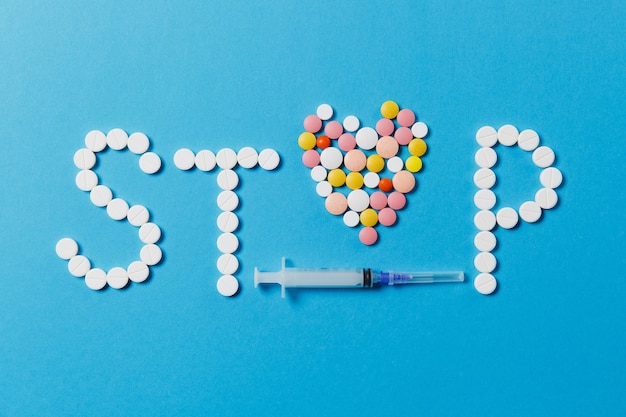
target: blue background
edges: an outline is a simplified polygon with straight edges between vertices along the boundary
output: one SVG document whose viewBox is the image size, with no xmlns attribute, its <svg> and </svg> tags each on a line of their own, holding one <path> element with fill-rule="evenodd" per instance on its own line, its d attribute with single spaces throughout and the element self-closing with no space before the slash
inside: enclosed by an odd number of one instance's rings
<svg viewBox="0 0 626 417">
<path fill-rule="evenodd" d="M 0 6 L 0 326 L 0 416 L 218 415 L 223 416 L 284 416 L 623 415 L 626 411 L 625 303 L 626 295 L 625 178 L 626 2 L 600 1 L 548 5 L 543 1 L 418 2 L 414 1 L 226 2 L 33 2 L 4 0 Z M 355 113 L 366 126 L 376 123 L 380 104 L 390 98 L 411 109 L 431 128 L 423 170 L 396 227 L 379 229 L 380 243 L 370 248 L 358 243 L 357 232 L 327 213 L 305 168 L 296 142 L 304 117 L 325 101 L 333 105 L 339 119 Z M 546 212 L 539 223 L 496 231 L 499 291 L 487 298 L 473 290 L 473 215 L 475 132 L 480 126 L 508 124 L 537 130 L 544 144 L 553 148 L 565 177 L 558 208 Z M 145 132 L 165 164 L 159 176 L 144 175 L 131 152 L 103 152 L 96 170 L 102 182 L 132 204 L 145 204 L 164 231 L 164 258 L 147 283 L 95 292 L 67 272 L 67 262 L 56 257 L 54 247 L 60 237 L 73 236 L 94 265 L 106 269 L 135 260 L 141 246 L 134 227 L 111 219 L 74 185 L 73 155 L 90 129 L 107 131 L 114 127 Z M 247 147 L 278 149 L 283 161 L 279 171 L 241 170 L 240 294 L 226 299 L 216 292 L 216 173 L 182 172 L 173 167 L 173 154 L 182 146 L 198 150 Z M 369 267 L 400 270 L 462 269 L 470 279 L 464 283 L 375 290 L 302 290 L 281 300 L 278 287 L 253 289 L 253 268 L 277 270 L 284 255 L 297 267 Z M 539 188 L 538 171 L 525 151 L 499 147 L 497 194 L 502 205 L 518 206 Z"/>
</svg>

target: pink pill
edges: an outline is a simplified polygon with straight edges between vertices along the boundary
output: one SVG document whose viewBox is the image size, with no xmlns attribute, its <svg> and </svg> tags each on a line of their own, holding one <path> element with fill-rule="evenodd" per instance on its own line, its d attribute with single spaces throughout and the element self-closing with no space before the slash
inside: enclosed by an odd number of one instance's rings
<svg viewBox="0 0 626 417">
<path fill-rule="evenodd" d="M 386 207 L 388 203 L 388 199 L 387 196 L 382 192 L 378 191 L 371 194 L 370 199 L 370 206 L 376 210 L 380 210 Z"/>
<path fill-rule="evenodd" d="M 399 144 L 393 137 L 387 136 L 382 136 L 378 141 L 376 146 L 376 150 L 378 154 L 384 158 L 388 159 L 394 157 L 398 153 L 399 149 Z"/>
<path fill-rule="evenodd" d="M 408 145 L 413 138 L 414 138 L 411 129 L 407 127 L 401 127 L 396 130 L 394 137 L 399 144 L 402 145 Z"/>
<path fill-rule="evenodd" d="M 408 109 L 404 109 L 399 112 L 397 116 L 397 120 L 400 125 L 404 127 L 408 127 L 413 125 L 415 121 L 415 114 L 412 110 Z"/>
<path fill-rule="evenodd" d="M 388 196 L 387 201 L 388 206 L 392 209 L 397 210 L 401 210 L 406 204 L 406 197 L 403 193 L 396 191 L 394 191 Z"/>
<path fill-rule="evenodd" d="M 344 164 L 350 171 L 357 172 L 361 171 L 366 166 L 367 158 L 365 154 L 361 150 L 353 149 L 346 154 L 344 158 Z"/>
<path fill-rule="evenodd" d="M 377 241 L 378 235 L 376 231 L 373 227 L 364 227 L 359 233 L 359 238 L 362 243 L 366 245 L 372 245 Z"/>
<path fill-rule="evenodd" d="M 395 128 L 395 126 L 392 120 L 385 118 L 381 118 L 376 124 L 376 130 L 380 136 L 389 136 L 394 132 Z"/>
<path fill-rule="evenodd" d="M 342 124 L 337 121 L 332 121 L 327 124 L 325 128 L 325 132 L 328 137 L 332 139 L 338 139 L 341 135 L 343 132 L 343 128 Z"/>
<path fill-rule="evenodd" d="M 309 115 L 304 119 L 304 123 L 303 123 L 305 130 L 312 133 L 316 133 L 319 132 L 322 126 L 322 120 L 316 115 Z"/>
<path fill-rule="evenodd" d="M 356 141 L 355 136 L 349 133 L 344 133 L 339 137 L 338 141 L 338 145 L 340 149 L 346 152 L 350 151 L 356 147 Z"/>
<path fill-rule="evenodd" d="M 378 217 L 379 223 L 385 226 L 391 226 L 396 223 L 397 217 L 396 213 L 393 209 L 386 207 L 388 208 L 384 208 L 379 212 Z"/>
<path fill-rule="evenodd" d="M 320 164 L 320 154 L 315 150 L 311 149 L 304 152 L 302 156 L 302 160 L 303 164 L 309 168 L 312 168 Z"/>
</svg>

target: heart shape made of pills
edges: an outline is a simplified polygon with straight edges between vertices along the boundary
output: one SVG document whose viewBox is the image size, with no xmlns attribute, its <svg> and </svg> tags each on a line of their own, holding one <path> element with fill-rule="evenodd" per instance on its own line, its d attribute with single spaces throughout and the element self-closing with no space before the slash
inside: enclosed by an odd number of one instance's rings
<svg viewBox="0 0 626 417">
<path fill-rule="evenodd" d="M 381 118 L 374 127 L 362 126 L 357 116 L 349 115 L 340 122 L 335 119 L 333 108 L 327 104 L 319 105 L 316 113 L 306 116 L 303 123 L 305 131 L 298 136 L 298 144 L 303 151 L 302 161 L 311 171 L 311 178 L 317 182 L 316 192 L 325 199 L 325 206 L 328 212 L 337 216 L 342 215 L 345 224 L 349 227 L 363 226 L 359 233 L 359 240 L 366 245 L 373 245 L 378 239 L 377 225 L 391 226 L 397 222 L 397 212 L 406 206 L 406 194 L 412 192 L 417 186 L 415 175 L 423 166 L 422 157 L 427 153 L 427 145 L 424 139 L 428 133 L 427 124 L 417 120 L 414 112 L 409 109 L 401 109 L 395 101 L 386 101 L 380 107 Z"/>
</svg>

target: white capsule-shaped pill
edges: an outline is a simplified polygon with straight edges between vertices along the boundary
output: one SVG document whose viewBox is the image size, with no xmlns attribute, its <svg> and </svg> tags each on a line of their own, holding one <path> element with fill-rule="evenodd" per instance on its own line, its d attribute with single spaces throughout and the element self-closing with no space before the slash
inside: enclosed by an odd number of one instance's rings
<svg viewBox="0 0 626 417">
<path fill-rule="evenodd" d="M 479 230 L 488 231 L 492 230 L 496 224 L 496 217 L 494 213 L 489 210 L 480 210 L 474 217 L 474 224 Z"/>
<path fill-rule="evenodd" d="M 148 222 L 142 225 L 139 230 L 139 237 L 142 242 L 146 244 L 152 244 L 156 243 L 160 240 L 161 236 L 161 230 L 157 224 Z"/>
<path fill-rule="evenodd" d="M 496 196 L 494 192 L 489 189 L 480 189 L 475 193 L 474 198 L 474 203 L 476 207 L 482 210 L 489 210 L 495 206 L 496 202 Z"/>
<path fill-rule="evenodd" d="M 142 205 L 134 205 L 128 209 L 127 218 L 131 225 L 139 227 L 143 225 L 149 221 L 150 214 L 147 208 Z"/>
<path fill-rule="evenodd" d="M 190 170 L 195 164 L 195 154 L 190 149 L 186 148 L 181 148 L 175 152 L 174 157 L 174 163 L 177 168 L 181 170 Z"/>
<path fill-rule="evenodd" d="M 85 283 L 87 287 L 93 290 L 100 290 L 104 288 L 107 284 L 107 273 L 103 270 L 99 268 L 91 268 L 85 276 Z"/>
<path fill-rule="evenodd" d="M 554 207 L 558 202 L 558 197 L 556 193 L 553 189 L 549 188 L 541 188 L 535 195 L 535 202 L 543 209 L 550 209 Z"/>
<path fill-rule="evenodd" d="M 519 133 L 518 146 L 522 149 L 526 151 L 531 151 L 535 150 L 538 146 L 540 140 L 538 135 L 533 129 L 527 129 Z"/>
<path fill-rule="evenodd" d="M 280 156 L 276 150 L 267 148 L 269 149 L 263 149 L 259 154 L 258 162 L 261 168 L 265 170 L 270 171 L 275 169 L 279 166 L 280 162 Z"/>
<path fill-rule="evenodd" d="M 145 244 L 142 248 L 140 252 L 140 258 L 142 262 L 149 266 L 156 265 L 161 261 L 162 257 L 162 251 L 157 245 L 153 244 Z"/>
<path fill-rule="evenodd" d="M 333 192 L 333 188 L 331 184 L 327 181 L 323 180 L 325 181 L 320 181 L 316 186 L 316 193 L 321 197 L 327 197 Z"/>
<path fill-rule="evenodd" d="M 218 215 L 217 220 L 217 225 L 220 230 L 225 233 L 233 232 L 238 228 L 239 224 L 239 218 L 235 213 L 231 212 L 223 212 Z"/>
<path fill-rule="evenodd" d="M 127 145 L 129 150 L 133 153 L 139 155 L 143 154 L 148 151 L 150 146 L 150 142 L 148 138 L 144 133 L 140 132 L 136 132 L 129 136 Z"/>
<path fill-rule="evenodd" d="M 518 214 L 515 209 L 509 207 L 506 207 L 499 209 L 496 215 L 497 224 L 501 227 L 505 229 L 510 229 L 514 227 L 518 224 L 519 218 Z"/>
<path fill-rule="evenodd" d="M 70 274 L 76 277 L 84 277 L 91 268 L 91 262 L 85 256 L 81 255 L 76 255 L 69 259 L 68 266 L 68 270 Z"/>
<path fill-rule="evenodd" d="M 219 293 L 223 296 L 228 297 L 232 296 L 236 294 L 239 288 L 239 283 L 237 279 L 232 275 L 222 275 L 218 280 L 216 286 Z"/>
<path fill-rule="evenodd" d="M 98 185 L 98 176 L 94 171 L 90 170 L 82 170 L 76 175 L 75 182 L 78 188 L 83 191 L 90 191 Z"/>
<path fill-rule="evenodd" d="M 253 168 L 257 165 L 258 161 L 258 153 L 254 148 L 250 147 L 245 147 L 240 149 L 237 153 L 237 161 L 238 165 L 244 168 L 249 169 Z"/>
<path fill-rule="evenodd" d="M 502 126 L 498 131 L 498 142 L 505 146 L 512 146 L 516 144 L 519 136 L 519 132 L 517 128 L 512 125 L 508 124 Z"/>
<path fill-rule="evenodd" d="M 116 220 L 122 220 L 126 218 L 129 210 L 129 206 L 127 202 L 120 198 L 115 198 L 110 201 L 107 205 L 107 213 L 111 219 Z"/>
<path fill-rule="evenodd" d="M 217 177 L 217 183 L 219 187 L 223 190 L 233 190 L 238 187 L 239 181 L 239 177 L 232 169 L 227 169 L 220 172 Z"/>
<path fill-rule="evenodd" d="M 552 165 L 555 159 L 555 155 L 551 148 L 545 146 L 541 146 L 534 150 L 532 154 L 532 159 L 534 164 L 541 168 L 546 168 Z"/>
<path fill-rule="evenodd" d="M 549 167 L 544 169 L 543 169 L 540 175 L 540 181 L 543 186 L 547 188 L 551 188 L 553 189 L 558 187 L 561 185 L 563 178 L 561 171 L 554 167 Z"/>
<path fill-rule="evenodd" d="M 77 243 L 74 239 L 70 238 L 61 238 L 57 243 L 55 249 L 56 253 L 61 259 L 68 260 L 77 255 L 79 248 Z"/>
<path fill-rule="evenodd" d="M 121 150 L 126 148 L 128 140 L 128 134 L 123 130 L 118 128 L 114 128 L 108 132 L 106 138 L 107 144 L 111 149 L 116 150 Z"/>
<path fill-rule="evenodd" d="M 74 155 L 73 159 L 75 166 L 82 170 L 89 170 L 94 167 L 96 162 L 96 158 L 95 153 L 90 150 L 86 148 L 77 150 Z"/>
<path fill-rule="evenodd" d="M 93 204 L 98 207 L 103 207 L 107 206 L 113 197 L 112 191 L 108 187 L 104 185 L 99 185 L 95 187 L 90 191 L 90 199 Z"/>
<path fill-rule="evenodd" d="M 237 156 L 236 152 L 232 149 L 228 148 L 223 148 L 218 151 L 216 155 L 216 162 L 218 166 L 222 169 L 233 169 L 237 164 Z"/>
<path fill-rule="evenodd" d="M 239 266 L 239 262 L 237 258 L 232 254 L 223 254 L 218 258 L 217 263 L 217 268 L 220 273 L 226 275 L 232 275 L 238 270 Z"/>
<path fill-rule="evenodd" d="M 485 273 L 489 273 L 493 271 L 497 266 L 497 262 L 495 257 L 492 253 L 488 252 L 480 252 L 474 259 L 474 264 L 476 269 L 481 272 Z"/>
<path fill-rule="evenodd" d="M 496 152 L 490 147 L 481 147 L 475 154 L 475 161 L 478 166 L 484 168 L 489 168 L 493 167 L 496 163 L 498 158 Z"/>
<path fill-rule="evenodd" d="M 136 283 L 141 283 L 145 281 L 149 277 L 150 271 L 149 267 L 143 262 L 139 261 L 133 261 L 129 266 L 127 270 L 129 279 Z"/>
<path fill-rule="evenodd" d="M 87 148 L 93 152 L 100 152 L 104 150 L 107 146 L 106 135 L 102 132 L 98 130 L 89 131 L 85 137 L 85 144 L 86 148 Z"/>
<path fill-rule="evenodd" d="M 530 223 L 533 223 L 539 220 L 542 214 L 542 208 L 534 201 L 527 201 L 522 204 L 519 209 L 519 214 L 523 221 Z"/>
<path fill-rule="evenodd" d="M 146 152 L 142 154 L 139 160 L 139 166 L 142 171 L 147 174 L 154 174 L 158 172 L 161 168 L 162 163 L 160 158 L 157 153 L 151 152 Z"/>
<path fill-rule="evenodd" d="M 481 168 L 475 172 L 473 179 L 476 186 L 482 189 L 488 189 L 494 186 L 496 182 L 496 177 L 495 172 L 488 168 Z"/>
<path fill-rule="evenodd" d="M 492 232 L 488 231 L 481 231 L 475 235 L 474 241 L 475 247 L 482 252 L 490 252 L 496 247 L 497 241 L 496 237 Z"/>
<path fill-rule="evenodd" d="M 115 267 L 108 271 L 106 277 L 106 281 L 109 286 L 116 289 L 121 289 L 125 287 L 129 282 L 128 273 L 124 268 L 120 267 Z"/>
<path fill-rule="evenodd" d="M 474 286 L 476 290 L 480 293 L 484 295 L 488 295 L 494 292 L 497 286 L 497 282 L 495 278 L 492 274 L 488 273 L 481 273 L 475 278 L 474 282 Z"/>
<path fill-rule="evenodd" d="M 212 151 L 208 150 L 202 150 L 196 154 L 195 159 L 195 166 L 200 170 L 206 172 L 210 171 L 214 169 L 216 165 L 216 156 Z"/>
<path fill-rule="evenodd" d="M 239 203 L 239 199 L 236 193 L 232 191 L 226 190 L 228 191 L 223 191 L 218 194 L 217 200 L 217 204 L 221 211 L 234 211 L 238 207 Z"/>
<path fill-rule="evenodd" d="M 478 144 L 483 147 L 492 147 L 496 144 L 498 140 L 498 136 L 497 132 L 494 127 L 488 126 L 482 126 L 477 132 L 475 137 Z"/>
</svg>

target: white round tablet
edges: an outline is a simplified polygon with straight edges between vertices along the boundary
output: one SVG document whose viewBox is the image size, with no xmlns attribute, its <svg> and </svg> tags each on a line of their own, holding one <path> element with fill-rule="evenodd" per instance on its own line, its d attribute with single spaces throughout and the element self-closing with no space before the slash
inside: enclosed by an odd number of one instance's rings
<svg viewBox="0 0 626 417">
<path fill-rule="evenodd" d="M 516 144 L 519 136 L 519 132 L 517 128 L 512 125 L 509 124 L 501 126 L 497 134 L 498 136 L 498 142 L 505 146 L 512 146 Z"/>
<path fill-rule="evenodd" d="M 216 286 L 219 293 L 223 296 L 228 297 L 232 296 L 236 294 L 239 288 L 239 283 L 237 279 L 232 275 L 222 275 L 218 280 Z"/>
<path fill-rule="evenodd" d="M 217 200 L 217 204 L 219 208 L 223 211 L 234 211 L 238 207 L 239 203 L 239 199 L 236 193 L 232 191 L 226 190 L 228 191 L 223 191 L 218 195 Z"/>
<path fill-rule="evenodd" d="M 217 177 L 217 183 L 219 187 L 223 190 L 232 190 L 238 187 L 239 181 L 239 177 L 232 169 L 227 169 L 220 172 Z"/>
<path fill-rule="evenodd" d="M 149 266 L 156 265 L 161 261 L 162 257 L 162 251 L 157 245 L 153 244 L 147 244 L 142 247 L 140 254 L 140 258 L 142 262 Z"/>
<path fill-rule="evenodd" d="M 319 182 L 325 180 L 327 177 L 327 171 L 323 166 L 319 165 L 317 165 L 311 169 L 311 174 L 310 172 L 311 177 L 314 181 Z"/>
<path fill-rule="evenodd" d="M 107 215 L 114 220 L 120 220 L 125 219 L 127 215 L 129 210 L 129 206 L 127 202 L 120 198 L 115 198 L 110 201 L 107 205 Z"/>
<path fill-rule="evenodd" d="M 122 289 L 127 285 L 129 281 L 128 272 L 124 268 L 118 267 L 114 267 L 108 271 L 106 277 L 106 281 L 109 286 L 116 289 Z"/>
<path fill-rule="evenodd" d="M 262 169 L 270 171 L 276 169 L 280 162 L 280 157 L 278 153 L 273 149 L 263 149 L 259 154 L 258 162 Z"/>
<path fill-rule="evenodd" d="M 423 139 L 427 136 L 428 132 L 428 128 L 426 124 L 422 122 L 417 122 L 411 127 L 411 131 L 414 136 L 414 137 Z"/>
<path fill-rule="evenodd" d="M 237 237 L 232 233 L 223 233 L 218 236 L 217 242 L 217 246 L 218 250 L 222 253 L 232 253 L 236 252 L 239 246 L 239 241 Z"/>
<path fill-rule="evenodd" d="M 136 283 L 141 283 L 145 281 L 149 277 L 150 271 L 148 266 L 144 263 L 140 261 L 134 261 L 129 265 L 127 270 L 129 279 Z"/>
<path fill-rule="evenodd" d="M 97 175 L 94 171 L 90 170 L 82 170 L 76 175 L 75 182 L 78 188 L 83 191 L 91 191 L 94 187 L 98 185 L 98 179 Z"/>
<path fill-rule="evenodd" d="M 509 207 L 505 207 L 498 210 L 496 216 L 497 222 L 499 226 L 506 229 L 510 229 L 514 227 L 518 224 L 519 216 L 515 209 Z"/>
<path fill-rule="evenodd" d="M 369 194 L 365 191 L 361 189 L 357 189 L 352 191 L 348 194 L 347 199 L 348 207 L 352 210 L 359 213 L 363 211 L 369 207 Z"/>
<path fill-rule="evenodd" d="M 484 210 L 489 210 L 495 206 L 496 202 L 496 196 L 494 192 L 488 189 L 480 189 L 475 193 L 474 198 L 474 203 L 477 208 Z"/>
<path fill-rule="evenodd" d="M 356 142 L 358 146 L 362 149 L 369 150 L 373 149 L 376 145 L 378 141 L 378 133 L 373 128 L 369 127 L 363 127 L 358 130 L 355 136 Z"/>
<path fill-rule="evenodd" d="M 402 170 L 404 166 L 404 162 L 401 157 L 395 156 L 393 157 L 388 159 L 387 162 L 387 169 L 391 172 L 396 173 Z"/>
<path fill-rule="evenodd" d="M 237 155 L 233 149 L 227 148 L 223 148 L 218 151 L 216 155 L 216 162 L 219 167 L 223 169 L 233 169 L 237 164 Z"/>
<path fill-rule="evenodd" d="M 321 152 L 320 159 L 321 164 L 325 169 L 331 170 L 337 168 L 341 166 L 343 162 L 343 155 L 341 151 L 337 148 L 333 147 L 327 147 Z"/>
<path fill-rule="evenodd" d="M 534 201 L 527 201 L 522 204 L 519 209 L 519 216 L 525 221 L 529 223 L 533 223 L 539 220 L 542 214 L 542 208 Z"/>
<path fill-rule="evenodd" d="M 540 181 L 543 186 L 547 188 L 551 188 L 553 189 L 558 187 L 561 185 L 563 178 L 561 171 L 554 167 L 549 167 L 544 169 L 543 169 L 540 175 Z"/>
<path fill-rule="evenodd" d="M 216 156 L 212 151 L 208 150 L 202 150 L 196 154 L 194 162 L 197 168 L 202 171 L 206 172 L 210 171 L 214 169 L 216 165 Z"/>
<path fill-rule="evenodd" d="M 482 252 L 490 252 L 496 247 L 497 241 L 496 237 L 492 232 L 488 231 L 481 231 L 475 235 L 474 241 L 475 247 Z"/>
<path fill-rule="evenodd" d="M 98 185 L 91 190 L 90 195 L 90 199 L 92 203 L 98 207 L 105 207 L 112 200 L 113 196 L 112 191 L 107 186 L 103 185 Z"/>
<path fill-rule="evenodd" d="M 139 237 L 142 242 L 146 244 L 152 244 L 156 243 L 160 240 L 161 236 L 161 230 L 157 224 L 153 223 L 145 223 L 140 227 L 139 232 Z"/>
<path fill-rule="evenodd" d="M 496 217 L 492 211 L 486 210 L 480 210 L 474 217 L 474 224 L 479 230 L 488 231 L 492 230 L 496 224 Z"/>
<path fill-rule="evenodd" d="M 539 144 L 540 139 L 538 135 L 533 129 L 527 129 L 520 132 L 518 140 L 518 146 L 522 149 L 526 151 L 532 151 L 536 149 Z"/>
<path fill-rule="evenodd" d="M 127 218 L 131 225 L 139 227 L 143 225 L 148 222 L 150 216 L 149 212 L 145 206 L 139 205 L 134 205 L 128 209 Z"/>
<path fill-rule="evenodd" d="M 535 195 L 535 202 L 543 209 L 551 209 L 556 205 L 558 201 L 558 197 L 556 193 L 553 189 L 549 188 L 541 188 Z"/>
<path fill-rule="evenodd" d="M 177 168 L 181 170 L 188 170 L 192 168 L 195 164 L 195 154 L 190 149 L 182 148 L 175 152 L 174 159 L 174 163 Z"/>
<path fill-rule="evenodd" d="M 127 133 L 123 130 L 118 128 L 114 128 L 108 132 L 106 139 L 107 144 L 111 149 L 116 150 L 120 150 L 124 149 L 127 145 L 128 137 Z"/>
<path fill-rule="evenodd" d="M 85 283 L 87 287 L 93 290 L 100 290 L 104 288 L 107 284 L 107 273 L 103 270 L 99 268 L 91 268 L 85 276 Z"/>
<path fill-rule="evenodd" d="M 318 117 L 322 120 L 327 120 L 331 119 L 333 115 L 333 111 L 332 107 L 328 104 L 322 104 L 318 106 L 316 113 Z"/>
<path fill-rule="evenodd" d="M 250 147 L 244 147 L 239 150 L 237 154 L 237 160 L 239 165 L 246 169 L 250 169 L 256 166 L 258 162 L 258 153 L 254 148 Z"/>
<path fill-rule="evenodd" d="M 476 139 L 477 143 L 483 147 L 492 147 L 496 144 L 498 140 L 498 136 L 497 132 L 494 127 L 488 126 L 483 126 L 477 131 L 476 135 Z"/>
<path fill-rule="evenodd" d="M 218 258 L 217 263 L 217 268 L 220 273 L 227 275 L 232 275 L 238 270 L 239 266 L 239 262 L 237 258 L 232 254 L 223 254 Z"/>
<path fill-rule="evenodd" d="M 161 159 L 156 153 L 152 152 L 147 152 L 142 154 L 139 160 L 139 166 L 142 171 L 147 174 L 154 174 L 160 170 L 161 166 Z"/>
<path fill-rule="evenodd" d="M 102 132 L 98 130 L 89 131 L 85 137 L 85 146 L 90 150 L 97 153 L 102 151 L 107 147 L 106 135 Z"/>
<path fill-rule="evenodd" d="M 368 188 L 377 188 L 380 182 L 380 177 L 378 173 L 373 172 L 369 172 L 365 174 L 364 179 L 364 185 Z"/>
<path fill-rule="evenodd" d="M 497 264 L 496 258 L 492 253 L 488 252 L 481 252 L 475 257 L 474 262 L 475 268 L 479 271 L 484 273 L 488 273 L 492 272 L 495 268 Z"/>
<path fill-rule="evenodd" d="M 217 220 L 217 225 L 220 230 L 225 233 L 232 232 L 238 228 L 239 224 L 239 218 L 235 213 L 231 212 L 223 212 L 218 215 Z"/>
<path fill-rule="evenodd" d="M 348 132 L 355 132 L 360 126 L 360 122 L 358 118 L 357 117 L 353 115 L 348 115 L 350 116 L 345 117 L 343 123 L 344 130 Z"/>
<path fill-rule="evenodd" d="M 539 147 L 533 152 L 532 157 L 533 163 L 537 166 L 541 168 L 546 168 L 552 165 L 555 159 L 555 155 L 551 148 L 544 146 Z"/>
<path fill-rule="evenodd" d="M 140 155 L 144 153 L 148 150 L 150 146 L 150 142 L 148 138 L 144 133 L 140 132 L 135 132 L 129 136 L 127 145 L 129 150 L 133 153 Z"/>
<path fill-rule="evenodd" d="M 482 189 L 488 189 L 494 186 L 496 182 L 496 177 L 495 172 L 488 168 L 479 168 L 474 175 L 473 179 L 476 186 Z"/>
<path fill-rule="evenodd" d="M 75 166 L 82 170 L 89 170 L 94 166 L 96 162 L 96 158 L 95 153 L 90 150 L 86 148 L 82 148 L 75 152 L 73 159 Z"/>
<path fill-rule="evenodd" d="M 84 277 L 91 268 L 91 262 L 85 256 L 81 255 L 75 255 L 69 259 L 68 266 L 68 270 L 70 274 L 76 277 Z"/>
<path fill-rule="evenodd" d="M 493 167 L 496 163 L 498 158 L 496 153 L 493 148 L 489 147 L 483 147 L 475 153 L 475 161 L 478 166 L 484 168 L 489 168 Z"/>
<path fill-rule="evenodd" d="M 316 186 L 316 193 L 321 197 L 327 197 L 333 192 L 333 188 L 331 184 L 327 181 L 323 180 L 325 181 L 320 181 Z"/>
<path fill-rule="evenodd" d="M 61 259 L 68 260 L 77 255 L 78 251 L 78 244 L 74 239 L 70 238 L 61 238 L 57 243 L 55 249 L 56 253 Z"/>
<path fill-rule="evenodd" d="M 356 227 L 360 222 L 360 217 L 358 213 L 354 211 L 350 210 L 349 210 L 344 213 L 343 217 L 343 221 L 346 226 L 351 227 Z"/>
<path fill-rule="evenodd" d="M 492 274 L 488 273 L 481 273 L 475 278 L 474 282 L 474 286 L 476 290 L 480 293 L 484 295 L 488 295 L 494 292 L 497 286 L 497 282 L 495 278 Z"/>
</svg>

